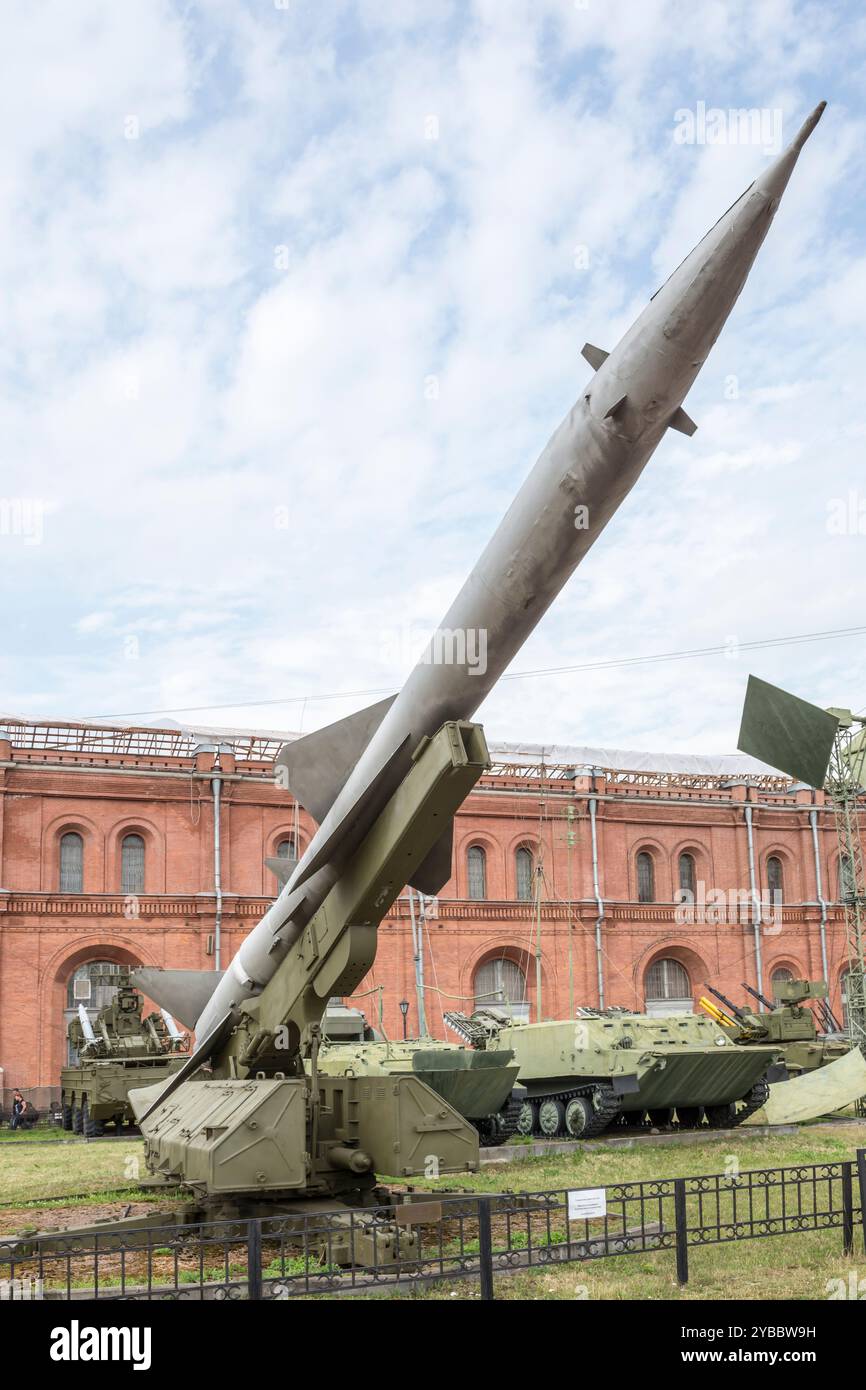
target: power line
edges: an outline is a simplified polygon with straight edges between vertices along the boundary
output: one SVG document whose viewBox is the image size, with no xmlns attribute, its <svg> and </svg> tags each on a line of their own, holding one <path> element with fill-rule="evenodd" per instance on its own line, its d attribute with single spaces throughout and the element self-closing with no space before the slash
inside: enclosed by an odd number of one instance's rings
<svg viewBox="0 0 866 1390">
<path fill-rule="evenodd" d="M 610 659 L 567 666 L 540 668 L 506 674 L 500 678 L 503 682 L 548 676 L 560 675 L 700 658 L 717 655 L 735 655 L 740 652 L 776 648 L 866 635 L 866 625 L 847 628 L 740 642 L 735 641 L 713 646 L 640 656 Z M 187 713 L 199 713 L 230 709 L 246 709 L 387 695 L 393 693 L 393 686 L 289 697 L 282 697 L 251 701 L 240 700 L 218 704 L 127 712 L 121 714 L 85 716 L 85 720 L 115 720 Z"/>
</svg>

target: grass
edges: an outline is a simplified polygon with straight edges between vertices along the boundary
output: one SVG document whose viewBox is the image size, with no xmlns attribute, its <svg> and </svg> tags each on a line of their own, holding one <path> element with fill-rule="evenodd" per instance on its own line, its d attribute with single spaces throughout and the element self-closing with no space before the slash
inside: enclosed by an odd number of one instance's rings
<svg viewBox="0 0 866 1390">
<path fill-rule="evenodd" d="M 738 1241 L 690 1249 L 691 1282 L 681 1290 L 677 1284 L 673 1250 L 652 1251 L 496 1275 L 496 1296 L 501 1300 L 792 1299 L 826 1299 L 829 1280 L 846 1279 L 852 1270 L 866 1280 L 866 1264 L 862 1228 L 857 1227 L 854 1258 L 843 1258 L 840 1229 Z M 866 1123 L 800 1129 L 795 1135 L 741 1139 L 735 1135 L 684 1147 L 647 1143 L 628 1149 L 575 1149 L 565 1154 L 521 1158 L 471 1174 L 412 1180 L 412 1188 L 426 1191 L 525 1192 L 618 1184 L 664 1178 L 806 1164 L 836 1163 L 853 1158 L 857 1148 L 866 1146 Z M 119 1215 L 127 1204 L 176 1204 L 174 1193 L 137 1187 L 138 1176 L 144 1173 L 141 1141 L 133 1138 L 127 1144 L 83 1142 L 49 1148 L 5 1146 L 0 1154 L 0 1232 L 38 1224 L 37 1211 L 51 1211 L 53 1226 L 88 1219 L 88 1209 L 101 1208 L 99 1215 Z M 402 1300 L 471 1300 L 478 1297 L 477 1279 L 445 1279 L 441 1284 L 421 1284 L 413 1291 L 377 1295 Z M 303 1275 L 305 1263 L 286 1248 L 283 1263 L 277 1259 L 264 1270 L 265 1277 Z M 184 1283 L 198 1283 L 197 1268 L 177 1268 L 167 1250 L 153 1254 Z M 544 1237 L 535 1228 L 533 1244 L 559 1246 L 565 1238 L 562 1230 L 550 1228 Z M 477 1252 L 476 1230 L 467 1225 L 463 1254 Z M 521 1250 L 527 1243 L 516 1221 L 511 1234 L 511 1249 Z M 218 1281 L 225 1278 L 223 1265 L 205 1272 Z M 406 1187 L 405 1180 L 390 1179 L 393 1187 Z M 450 1239 L 444 1254 L 457 1253 Z M 494 1217 L 494 1247 L 499 1233 Z"/>
<path fill-rule="evenodd" d="M 0 1144 L 14 1144 L 27 1141 L 31 1142 L 56 1142 L 72 1137 L 66 1132 L 53 1126 L 37 1127 L 30 1130 L 12 1130 L 7 1127 L 0 1128 Z"/>
<path fill-rule="evenodd" d="M 505 1165 L 488 1166 L 479 1172 L 439 1179 L 412 1178 L 410 1186 L 418 1190 L 460 1189 L 469 1192 L 535 1191 L 598 1186 L 652 1179 L 723 1173 L 735 1164 L 742 1170 L 839 1161 L 853 1158 L 857 1148 L 866 1146 L 866 1122 L 819 1129 L 803 1129 L 795 1135 L 764 1138 L 749 1138 L 739 1142 L 736 1136 L 682 1147 L 641 1142 L 632 1149 L 581 1149 L 576 1145 L 572 1153 L 516 1159 Z M 405 1180 L 383 1179 L 386 1184 L 405 1186 Z"/>
<path fill-rule="evenodd" d="M 144 1176 L 143 1145 L 139 1139 L 131 1138 L 129 1143 L 80 1141 L 67 1144 L 20 1146 L 8 1142 L 0 1148 L 0 1208 L 46 1203 L 63 1199 L 87 1197 L 93 1194 L 120 1193 L 137 1188 L 139 1177 Z"/>
<path fill-rule="evenodd" d="M 664 1300 L 703 1301 L 825 1300 L 828 1296 L 830 1280 L 847 1280 L 852 1269 L 866 1282 L 866 1271 L 862 1235 L 855 1239 L 855 1255 L 843 1257 L 841 1230 L 814 1233 L 802 1233 L 689 1249 L 690 1281 L 683 1289 L 677 1285 L 674 1251 L 623 1256 L 495 1277 L 495 1297 L 502 1301 Z M 437 1285 L 420 1286 L 417 1290 L 392 1297 L 414 1301 L 471 1300 L 479 1298 L 477 1280 L 446 1280 Z"/>
</svg>

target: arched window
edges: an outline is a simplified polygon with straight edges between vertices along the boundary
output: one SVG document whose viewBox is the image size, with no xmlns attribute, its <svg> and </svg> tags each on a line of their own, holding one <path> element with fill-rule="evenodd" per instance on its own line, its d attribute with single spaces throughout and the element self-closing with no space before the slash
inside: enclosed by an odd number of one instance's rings
<svg viewBox="0 0 866 1390">
<path fill-rule="evenodd" d="M 684 900 L 694 902 L 696 893 L 696 869 L 694 856 L 689 853 L 684 853 L 679 856 L 678 870 L 679 878 L 679 886 L 682 893 L 686 893 L 690 896 Z"/>
<path fill-rule="evenodd" d="M 519 901 L 531 901 L 533 897 L 533 858 L 532 851 L 526 847 L 519 847 L 516 852 L 515 858 L 517 895 Z"/>
<path fill-rule="evenodd" d="M 475 845 L 469 848 L 467 855 L 468 883 L 468 895 L 470 899 L 479 900 L 485 899 L 487 895 L 486 882 L 486 855 L 484 850 L 481 846 Z"/>
<path fill-rule="evenodd" d="M 838 898 L 840 902 L 844 902 L 852 898 L 854 894 L 854 879 L 850 859 L 847 854 L 842 854 L 839 859 L 838 874 Z"/>
<path fill-rule="evenodd" d="M 287 866 L 294 865 L 297 861 L 296 842 L 294 836 L 289 836 L 282 839 L 276 846 L 276 858 L 286 861 Z M 277 872 L 274 876 L 279 887 L 283 885 L 292 871 L 289 866 L 281 874 Z"/>
<path fill-rule="evenodd" d="M 693 1011 L 693 999 L 691 983 L 686 969 L 674 958 L 662 958 L 653 962 L 646 971 L 644 984 L 647 1014 L 658 1015 Z"/>
<path fill-rule="evenodd" d="M 76 832 L 67 832 L 60 838 L 59 855 L 59 891 L 65 893 L 81 893 L 83 889 L 83 838 Z"/>
<path fill-rule="evenodd" d="M 850 968 L 846 967 L 842 972 L 840 979 L 840 985 L 842 1012 L 843 1030 L 847 1032 L 849 1028 L 849 984 Z"/>
<path fill-rule="evenodd" d="M 637 861 L 638 901 L 644 903 L 650 903 L 655 901 L 654 873 L 654 867 L 652 855 L 645 851 L 638 853 Z"/>
<path fill-rule="evenodd" d="M 476 1007 L 491 1006 L 502 1010 L 517 1018 L 528 1018 L 529 1010 L 526 989 L 526 975 L 519 965 L 508 959 L 498 958 L 484 963 L 475 970 L 473 989 Z"/>
<path fill-rule="evenodd" d="M 125 836 L 122 841 L 121 850 L 121 892 L 126 895 L 133 895 L 145 892 L 145 844 L 142 835 L 133 833 Z"/>
<path fill-rule="evenodd" d="M 793 972 L 787 967 L 782 966 L 774 969 L 771 975 L 771 982 L 773 998 L 777 998 L 776 991 L 776 986 L 780 984 L 792 981 L 794 978 Z"/>
<path fill-rule="evenodd" d="M 769 856 L 766 863 L 767 885 L 771 898 L 772 903 L 781 902 L 783 897 L 783 868 L 781 859 L 776 856 Z"/>
</svg>

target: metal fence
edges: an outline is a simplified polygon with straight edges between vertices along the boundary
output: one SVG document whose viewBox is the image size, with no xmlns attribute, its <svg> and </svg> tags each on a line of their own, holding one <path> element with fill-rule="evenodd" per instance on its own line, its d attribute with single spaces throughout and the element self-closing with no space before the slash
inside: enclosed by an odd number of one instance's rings
<svg viewBox="0 0 866 1390">
<path fill-rule="evenodd" d="M 239 1220 L 165 1225 L 0 1241 L 0 1297 L 162 1300 L 283 1299 L 411 1290 L 440 1280 L 477 1280 L 481 1299 L 493 1299 L 495 1275 L 646 1252 L 672 1252 L 680 1285 L 689 1281 L 689 1249 L 727 1242 L 839 1229 L 843 1253 L 853 1253 L 856 1229 L 863 1229 L 866 1210 L 866 1148 L 854 1160 L 722 1174 L 520 1194 L 405 1194 L 395 1206 Z"/>
</svg>

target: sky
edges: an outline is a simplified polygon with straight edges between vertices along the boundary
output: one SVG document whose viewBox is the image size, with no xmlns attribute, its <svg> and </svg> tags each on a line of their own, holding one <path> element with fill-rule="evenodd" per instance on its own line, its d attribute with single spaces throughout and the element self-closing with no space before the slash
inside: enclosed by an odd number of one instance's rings
<svg viewBox="0 0 866 1390">
<path fill-rule="evenodd" d="M 579 353 L 585 340 L 610 350 L 660 283 L 824 98 L 830 105 L 805 150 L 741 299 L 686 403 L 697 435 L 668 434 L 638 484 L 512 665 L 510 674 L 584 665 L 597 669 L 503 679 L 479 712 L 490 740 L 714 753 L 733 751 L 749 672 L 821 704 L 866 707 L 864 634 L 749 650 L 744 644 L 860 626 L 866 561 L 864 109 L 866 14 L 860 5 L 769 0 L 350 0 L 47 0 L 6 10 L 0 91 L 0 264 L 5 330 L 0 341 L 0 711 L 27 716 L 313 730 L 399 688 L 541 450 L 592 374 Z M 722 652 L 684 660 L 621 664 L 639 657 L 708 648 Z"/>
</svg>

